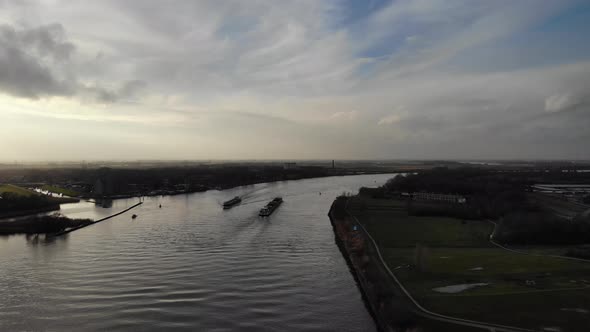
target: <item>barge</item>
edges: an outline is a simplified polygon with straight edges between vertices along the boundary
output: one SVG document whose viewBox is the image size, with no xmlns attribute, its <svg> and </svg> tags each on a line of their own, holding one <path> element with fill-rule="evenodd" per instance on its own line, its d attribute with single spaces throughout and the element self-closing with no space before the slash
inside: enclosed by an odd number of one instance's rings
<svg viewBox="0 0 590 332">
<path fill-rule="evenodd" d="M 280 204 L 282 204 L 283 200 L 281 197 L 276 197 L 260 210 L 259 215 L 264 217 L 269 216 L 277 209 Z"/>
<path fill-rule="evenodd" d="M 224 209 L 228 209 L 232 207 L 237 204 L 238 204 L 243 200 L 238 196 L 237 196 L 233 198 L 232 199 L 227 201 L 223 203 L 223 207 Z"/>
</svg>

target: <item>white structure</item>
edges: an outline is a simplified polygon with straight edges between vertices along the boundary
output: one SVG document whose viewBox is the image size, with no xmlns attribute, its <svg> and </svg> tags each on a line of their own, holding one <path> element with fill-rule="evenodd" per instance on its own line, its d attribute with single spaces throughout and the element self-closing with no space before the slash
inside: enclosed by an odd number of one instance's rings
<svg viewBox="0 0 590 332">
<path fill-rule="evenodd" d="M 457 203 L 462 204 L 466 203 L 466 197 L 458 195 L 447 194 L 431 193 L 419 192 L 417 193 L 412 193 L 411 195 L 413 200 L 432 201 L 438 201 L 452 203 Z"/>
</svg>

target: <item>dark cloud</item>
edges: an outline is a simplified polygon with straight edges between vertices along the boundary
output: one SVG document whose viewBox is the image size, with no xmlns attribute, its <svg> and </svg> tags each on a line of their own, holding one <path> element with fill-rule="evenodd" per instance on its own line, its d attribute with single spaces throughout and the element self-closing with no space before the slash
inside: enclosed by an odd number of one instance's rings
<svg viewBox="0 0 590 332">
<path fill-rule="evenodd" d="M 106 88 L 99 84 L 88 84 L 80 82 L 77 76 L 75 65 L 71 58 L 76 49 L 75 45 L 68 40 L 65 30 L 61 24 L 54 23 L 27 29 L 18 29 L 9 25 L 0 25 L 0 91 L 16 96 L 33 99 L 55 96 L 80 96 L 90 100 L 106 103 L 112 103 L 133 96 L 145 86 L 145 82 L 138 80 L 129 80 L 116 89 Z"/>
<path fill-rule="evenodd" d="M 96 85 L 85 85 L 80 87 L 80 94 L 94 101 L 101 103 L 113 103 L 120 100 L 133 97 L 141 91 L 146 85 L 145 81 L 137 80 L 131 80 L 126 82 L 120 87 L 116 89 L 109 89 Z"/>
<path fill-rule="evenodd" d="M 52 57 L 55 61 L 67 60 L 75 49 L 74 45 L 68 41 L 62 24 L 52 23 L 54 24 L 45 25 L 29 29 L 17 30 L 13 27 L 8 25 L 0 25 L 0 35 L 3 42 L 7 43 L 19 48 L 34 52 L 41 57 Z"/>
<path fill-rule="evenodd" d="M 17 30 L 7 25 L 0 25 L 0 89 L 10 94 L 21 97 L 36 99 L 43 96 L 60 95 L 70 95 L 74 93 L 73 83 L 60 78 L 49 68 L 54 64 L 68 59 L 74 48 L 72 44 L 66 41 L 63 29 L 60 25 L 53 24 L 27 30 Z"/>
</svg>

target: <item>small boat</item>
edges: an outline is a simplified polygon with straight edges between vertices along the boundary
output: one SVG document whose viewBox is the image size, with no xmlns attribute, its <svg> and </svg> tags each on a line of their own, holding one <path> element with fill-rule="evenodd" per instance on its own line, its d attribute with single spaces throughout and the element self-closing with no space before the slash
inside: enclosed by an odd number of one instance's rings
<svg viewBox="0 0 590 332">
<path fill-rule="evenodd" d="M 282 204 L 283 200 L 281 197 L 276 197 L 260 210 L 259 215 L 260 216 L 269 216 L 277 209 L 280 204 Z"/>
<path fill-rule="evenodd" d="M 232 199 L 227 201 L 223 203 L 223 207 L 224 209 L 228 209 L 237 204 L 241 202 L 243 200 L 238 196 L 237 196 L 233 198 Z"/>
<path fill-rule="evenodd" d="M 132 216 L 132 219 L 136 219 L 137 217 L 136 213 L 135 215 L 134 213 Z"/>
</svg>

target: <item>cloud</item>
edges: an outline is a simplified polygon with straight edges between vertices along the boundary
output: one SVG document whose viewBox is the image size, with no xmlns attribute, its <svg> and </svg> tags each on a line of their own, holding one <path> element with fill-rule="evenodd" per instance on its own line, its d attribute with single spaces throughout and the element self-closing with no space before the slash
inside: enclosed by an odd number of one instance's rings
<svg viewBox="0 0 590 332">
<path fill-rule="evenodd" d="M 54 61 L 68 60 L 70 56 L 75 50 L 75 46 L 67 40 L 64 28 L 61 24 L 54 23 L 29 29 L 17 30 L 7 24 L 0 27 L 0 33 L 4 42 L 35 52 L 39 57 L 52 57 Z"/>
<path fill-rule="evenodd" d="M 393 115 L 389 115 L 382 118 L 378 121 L 378 125 L 390 125 L 396 123 L 398 123 L 400 120 L 401 119 L 399 115 L 395 114 L 391 114 Z"/>
<path fill-rule="evenodd" d="M 134 97 L 146 87 L 146 82 L 139 80 L 130 80 L 121 85 L 120 87 L 112 89 L 108 89 L 99 85 L 89 84 L 80 84 L 78 94 L 85 99 L 100 103 L 112 103 L 129 98 Z"/>
<path fill-rule="evenodd" d="M 330 115 L 330 118 L 334 120 L 344 120 L 348 121 L 355 120 L 359 116 L 359 112 L 356 110 L 353 110 L 349 111 L 342 111 L 336 112 Z"/>
<path fill-rule="evenodd" d="M 176 133 L 184 130 L 183 139 L 200 146 L 223 145 L 227 157 L 258 157 L 275 135 L 286 141 L 302 141 L 295 147 L 275 146 L 271 152 L 318 158 L 334 151 L 345 158 L 399 157 L 510 156 L 553 154 L 579 156 L 584 149 L 582 125 L 588 124 L 586 87 L 590 85 L 590 47 L 566 48 L 559 38 L 538 39 L 553 34 L 557 24 L 544 24 L 550 21 L 568 25 L 562 13 L 576 6 L 577 1 L 542 2 L 497 0 L 492 2 L 415 0 L 381 1 L 375 6 L 362 2 L 351 7 L 349 1 L 283 1 L 279 7 L 271 0 L 247 1 L 174 1 L 172 5 L 157 0 L 82 2 L 49 1 L 20 3 L 0 1 L 0 20 L 9 22 L 0 29 L 0 92 L 38 102 L 28 114 L 84 119 L 114 123 L 160 124 L 172 142 Z M 525 61 L 533 51 L 523 40 L 538 42 L 534 52 L 542 61 Z M 65 112 L 50 100 L 68 99 L 72 106 Z M 569 35 L 583 36 L 583 29 L 566 29 Z M 549 148 L 538 150 L 538 143 L 543 142 Z M 222 157 L 220 150 L 208 152 Z M 485 60 L 473 54 L 487 54 Z"/>
<path fill-rule="evenodd" d="M 550 112 L 559 112 L 570 108 L 580 104 L 582 102 L 578 98 L 571 93 L 564 93 L 560 94 L 556 94 L 552 95 L 545 100 L 545 111 Z"/>
<path fill-rule="evenodd" d="M 7 24 L 0 25 L 0 91 L 19 97 L 34 99 L 59 96 L 82 97 L 88 100 L 111 103 L 127 97 L 133 96 L 145 86 L 145 82 L 138 80 L 129 80 L 116 89 L 109 89 L 100 83 L 87 83 L 81 82 L 75 68 L 76 64 L 71 58 L 77 47 L 68 39 L 64 28 L 61 24 L 54 23 L 30 28 L 23 28 L 19 29 Z"/>
<path fill-rule="evenodd" d="M 0 25 L 0 89 L 10 94 L 21 97 L 36 99 L 43 96 L 54 95 L 72 95 L 74 88 L 65 76 L 60 77 L 51 69 L 52 65 L 59 67 L 61 62 L 67 60 L 74 48 L 72 44 L 64 40 L 64 34 L 63 27 L 54 24 L 30 29 L 17 30 L 8 25 Z"/>
</svg>

